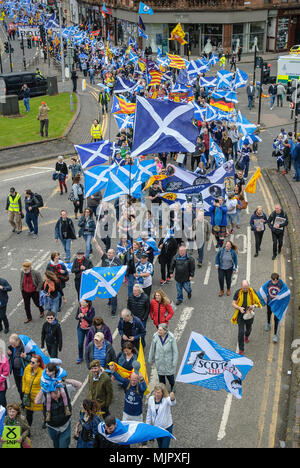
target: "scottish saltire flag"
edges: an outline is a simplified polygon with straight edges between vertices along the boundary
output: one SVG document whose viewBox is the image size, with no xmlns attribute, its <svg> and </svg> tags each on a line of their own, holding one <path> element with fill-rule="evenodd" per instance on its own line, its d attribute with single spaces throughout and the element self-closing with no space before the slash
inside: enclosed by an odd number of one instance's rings
<svg viewBox="0 0 300 468">
<path fill-rule="evenodd" d="M 73 262 L 69 262 L 71 263 L 64 263 L 64 264 L 66 267 L 68 273 L 70 276 L 70 274 L 72 270 Z"/>
<path fill-rule="evenodd" d="M 204 87 L 213 88 L 217 86 L 217 78 L 215 77 L 200 77 L 200 87 Z"/>
<path fill-rule="evenodd" d="M 132 246 L 131 241 L 127 240 L 126 242 L 126 246 L 124 246 L 118 243 L 117 246 L 117 255 L 119 256 L 126 253 L 131 247 Z"/>
<path fill-rule="evenodd" d="M 214 65 L 220 60 L 218 56 L 214 54 L 212 54 L 208 61 L 209 66 L 210 65 Z"/>
<path fill-rule="evenodd" d="M 146 30 L 145 24 L 144 24 L 142 19 L 139 15 L 138 20 L 138 24 L 140 28 L 144 31 Z M 157 49 L 157 53 L 158 55 L 158 51 Z"/>
<path fill-rule="evenodd" d="M 157 172 L 157 167 L 156 162 L 153 158 L 149 160 L 145 160 L 138 163 L 138 167 L 139 171 L 138 178 L 141 182 L 147 182 L 151 176 L 159 174 Z"/>
<path fill-rule="evenodd" d="M 260 142 L 262 141 L 260 137 L 254 134 L 248 134 L 250 135 L 245 135 L 241 138 L 239 139 L 238 144 L 238 151 L 241 151 L 242 145 L 245 144 L 252 144 L 255 142 Z"/>
<path fill-rule="evenodd" d="M 232 91 L 224 90 L 219 90 L 212 92 L 212 95 L 211 95 L 213 99 L 224 99 L 227 101 L 235 103 L 238 103 L 237 95 L 236 92 Z"/>
<path fill-rule="evenodd" d="M 217 391 L 224 390 L 234 396 L 238 399 L 242 399 L 242 387 L 244 379 L 253 366 L 253 362 L 249 359 L 232 351 L 222 347 L 216 342 L 196 332 L 192 332 L 190 336 L 180 368 L 175 381 L 200 386 L 208 389 Z"/>
<path fill-rule="evenodd" d="M 86 169 L 90 167 L 102 164 L 109 161 L 109 159 L 112 153 L 112 143 L 108 140 L 100 140 L 102 141 L 79 145 L 74 145 L 75 148 L 80 158 L 82 168 Z"/>
<path fill-rule="evenodd" d="M 238 115 L 236 121 L 236 125 L 237 125 L 239 130 L 243 135 L 247 136 L 248 134 L 252 134 L 257 128 L 257 126 L 248 121 L 241 113 L 239 110 Z"/>
<path fill-rule="evenodd" d="M 121 445 L 127 445 L 136 444 L 157 438 L 164 437 L 169 437 L 175 439 L 175 438 L 171 433 L 166 430 L 159 427 L 144 423 L 140 422 L 123 422 L 116 418 L 116 427 L 112 434 L 106 434 L 105 427 L 105 423 L 100 423 L 98 427 L 98 432 L 104 437 L 111 442 Z"/>
<path fill-rule="evenodd" d="M 145 251 L 148 250 L 149 247 L 153 249 L 154 253 L 154 255 L 156 255 L 160 254 L 160 250 L 158 249 L 156 245 L 156 241 L 151 237 L 150 237 L 146 240 L 145 240 L 140 237 L 137 240 Z"/>
<path fill-rule="evenodd" d="M 245 87 L 247 83 L 248 79 L 248 74 L 238 68 L 237 68 L 235 76 L 233 83 L 233 88 L 235 89 L 243 87 Z"/>
<path fill-rule="evenodd" d="M 119 128 L 119 129 L 124 128 L 133 128 L 134 120 L 134 115 L 132 114 L 117 114 L 115 113 L 113 114 Z"/>
<path fill-rule="evenodd" d="M 261 287 L 257 293 L 262 306 L 268 305 L 273 313 L 280 322 L 285 315 L 288 308 L 289 303 L 290 299 L 290 291 L 287 285 L 280 279 L 276 285 L 270 279 Z"/>
<path fill-rule="evenodd" d="M 233 75 L 234 74 L 226 70 L 221 70 L 217 72 L 217 89 L 231 89 L 232 85 Z"/>
<path fill-rule="evenodd" d="M 129 53 L 128 60 L 130 63 L 131 61 L 135 63 L 138 61 L 138 55 L 137 55 L 131 50 Z"/>
<path fill-rule="evenodd" d="M 134 126 L 134 133 L 132 149 L 132 157 L 151 153 L 168 152 L 172 151 L 177 152 L 194 152 L 198 132 L 196 128 L 193 124 L 194 112 L 194 107 L 190 104 L 175 103 L 170 101 L 159 101 L 152 99 L 146 99 L 138 96 L 135 117 L 135 121 L 139 124 Z"/>
<path fill-rule="evenodd" d="M 109 179 L 109 174 L 112 169 L 116 164 L 111 165 L 113 166 L 96 166 L 88 169 L 84 171 L 84 182 L 85 198 L 90 196 L 106 187 Z"/>
<path fill-rule="evenodd" d="M 142 28 L 138 26 L 138 31 L 139 37 L 142 37 L 146 39 L 146 40 L 148 39 L 148 35 L 144 32 Z"/>
<path fill-rule="evenodd" d="M 206 73 L 208 68 L 207 65 L 202 63 L 201 60 L 197 59 L 199 60 L 191 60 L 187 68 L 187 72 L 189 77 L 195 77 L 199 75 L 201 73 Z"/>
<path fill-rule="evenodd" d="M 191 86 L 190 79 L 188 73 L 186 69 L 180 69 L 180 70 L 177 77 L 176 81 L 176 85 L 181 85 L 186 87 L 190 87 Z"/>
<path fill-rule="evenodd" d="M 220 147 L 216 144 L 210 136 L 210 147 L 209 152 L 210 156 L 214 158 L 216 163 L 216 167 L 219 167 L 226 162 L 226 159 Z"/>
<path fill-rule="evenodd" d="M 154 13 L 152 9 L 148 6 L 142 2 L 140 2 L 139 5 L 139 9 L 138 13 L 139 15 L 142 14 L 146 14 L 153 15 Z"/>
<path fill-rule="evenodd" d="M 4 424 L 4 420 L 6 415 L 6 411 L 5 407 L 4 407 L 0 405 L 0 437 L 2 436 Z"/>
<path fill-rule="evenodd" d="M 104 299 L 114 297 L 116 297 L 119 290 L 124 280 L 127 268 L 126 266 L 121 266 L 119 267 L 96 267 L 82 272 L 80 294 L 80 300 L 87 300 L 92 301 L 96 299 Z"/>
<path fill-rule="evenodd" d="M 110 92 L 110 88 L 102 83 L 98 83 L 97 86 L 98 86 L 105 90 L 105 92 L 109 94 Z"/>
<path fill-rule="evenodd" d="M 27 355 L 31 353 L 39 355 L 42 359 L 45 365 L 46 365 L 51 361 L 49 357 L 45 355 L 35 342 L 29 337 L 26 335 L 18 335 L 24 346 L 24 351 Z"/>
<path fill-rule="evenodd" d="M 110 170 L 105 192 L 103 197 L 103 201 L 110 201 L 120 197 L 122 195 L 130 195 L 136 198 L 141 198 L 141 191 L 142 181 L 138 177 L 140 172 L 137 165 L 125 165 L 123 166 L 118 166 Z"/>
<path fill-rule="evenodd" d="M 212 106 L 208 104 L 206 106 L 206 120 L 207 122 L 215 120 L 218 120 L 218 113 L 217 108 L 215 108 Z"/>
<path fill-rule="evenodd" d="M 202 107 L 194 101 L 193 106 L 194 104 L 194 118 L 197 120 L 202 121 L 202 122 L 206 120 L 206 107 Z"/>
<path fill-rule="evenodd" d="M 116 80 L 115 86 L 114 89 L 114 93 L 118 93 L 127 92 L 131 93 L 137 88 L 138 84 L 136 81 L 127 80 L 119 76 L 118 76 Z"/>
</svg>

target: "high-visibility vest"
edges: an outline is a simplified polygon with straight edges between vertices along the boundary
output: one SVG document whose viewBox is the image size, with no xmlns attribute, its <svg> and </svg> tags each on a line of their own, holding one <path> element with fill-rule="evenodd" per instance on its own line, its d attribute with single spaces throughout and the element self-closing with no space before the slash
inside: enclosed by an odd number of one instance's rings
<svg viewBox="0 0 300 468">
<path fill-rule="evenodd" d="M 9 199 L 9 204 L 8 211 L 19 212 L 20 210 L 19 204 L 20 194 L 17 193 L 14 199 L 10 194 Z"/>
<path fill-rule="evenodd" d="M 91 134 L 92 138 L 101 140 L 100 139 L 102 138 L 102 131 L 101 126 L 100 124 L 96 125 L 93 124 L 91 128 Z"/>
</svg>

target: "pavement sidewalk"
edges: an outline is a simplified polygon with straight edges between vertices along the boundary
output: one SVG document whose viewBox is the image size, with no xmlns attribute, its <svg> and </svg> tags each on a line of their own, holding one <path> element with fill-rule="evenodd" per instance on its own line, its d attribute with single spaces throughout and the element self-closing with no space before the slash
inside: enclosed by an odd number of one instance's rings
<svg viewBox="0 0 300 468">
<path fill-rule="evenodd" d="M 290 240 L 292 255 L 293 279 L 293 289 L 291 293 L 290 311 L 293 315 L 294 324 L 293 331 L 293 341 L 300 338 L 300 240 L 300 182 L 294 182 L 293 178 L 294 169 L 288 174 L 284 175 L 274 169 L 267 169 L 262 171 L 277 194 L 282 206 L 289 218 L 288 233 Z M 286 446 L 289 448 L 300 448 L 300 370 L 299 365 L 291 359 L 291 371 L 292 369 L 289 402 L 289 410 L 286 434 Z"/>
</svg>

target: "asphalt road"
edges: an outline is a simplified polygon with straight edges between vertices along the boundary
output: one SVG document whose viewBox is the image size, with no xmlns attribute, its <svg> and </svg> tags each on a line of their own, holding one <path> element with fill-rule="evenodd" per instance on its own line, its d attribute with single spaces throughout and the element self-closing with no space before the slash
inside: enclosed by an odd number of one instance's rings
<svg viewBox="0 0 300 468">
<path fill-rule="evenodd" d="M 280 338 L 277 345 L 272 344 L 272 334 L 264 333 L 265 311 L 258 311 L 250 341 L 246 348 L 246 356 L 253 360 L 254 366 L 244 382 L 242 401 L 235 400 L 224 392 L 214 392 L 190 385 L 177 384 L 176 389 L 177 404 L 173 410 L 175 440 L 172 447 L 271 447 L 278 444 L 278 439 L 284 432 L 288 383 L 285 351 L 289 346 L 292 323 L 290 313 L 280 328 Z M 32 166 L 26 166 L 13 170 L 7 170 L 0 173 L 1 192 L 0 203 L 4 207 L 6 195 L 12 185 L 23 194 L 26 188 L 31 188 L 44 195 L 45 205 L 40 220 L 39 237 L 35 240 L 28 236 L 26 228 L 20 235 L 12 234 L 3 209 L 0 216 L 0 275 L 8 280 L 13 288 L 9 301 L 8 312 L 11 332 L 25 333 L 39 343 L 42 324 L 38 311 L 33 308 L 33 321 L 28 325 L 24 325 L 25 315 L 19 289 L 19 276 L 22 262 L 29 259 L 42 274 L 53 250 L 62 250 L 54 240 L 54 226 L 61 208 L 67 208 L 72 213 L 72 206 L 65 196 L 60 196 L 51 177 L 55 160 Z M 176 334 L 181 359 L 191 331 L 201 333 L 231 350 L 237 350 L 237 328 L 230 324 L 232 312 L 231 297 L 218 298 L 217 274 L 214 265 L 216 251 L 212 238 L 206 245 L 203 269 L 198 269 L 193 284 L 193 296 L 176 309 L 170 324 L 170 330 Z M 249 213 L 244 212 L 241 221 L 241 229 L 234 232 L 233 239 L 239 247 L 239 269 L 232 288 L 233 293 L 238 288 L 242 279 L 249 279 L 254 288 L 259 288 L 269 277 L 273 271 L 278 271 L 287 282 L 291 282 L 290 264 L 288 243 L 285 243 L 284 253 L 273 262 L 270 231 L 266 232 L 261 253 L 257 260 L 253 258 L 253 237 L 250 232 L 249 217 L 259 203 L 269 213 L 274 203 L 273 197 L 263 179 L 259 182 L 257 194 L 249 196 Z M 74 409 L 73 424 L 76 423 L 80 405 L 87 393 L 86 381 L 87 371 L 85 364 L 76 365 L 77 353 L 77 342 L 75 317 L 77 302 L 72 277 L 65 290 L 67 302 L 59 316 L 63 331 L 64 343 L 63 351 L 60 356 L 69 376 L 84 382 L 83 387 L 73 397 Z M 120 348 L 120 339 L 116 332 L 118 319 L 113 319 L 105 302 L 97 300 L 94 305 L 97 313 L 102 315 L 114 334 L 114 346 L 117 353 Z M 51 447 L 46 431 L 41 431 L 41 415 L 36 413 L 32 430 L 32 440 L 34 447 Z M 110 413 L 120 417 L 122 413 L 123 392 L 114 384 L 115 396 Z M 123 286 L 119 295 L 119 312 L 127 305 L 127 287 Z M 153 324 L 148 322 L 145 354 L 147 359 L 151 337 L 155 330 Z M 163 286 L 169 297 L 175 300 L 175 283 Z M 156 263 L 153 290 L 159 287 L 159 267 Z M 18 400 L 14 386 L 8 391 L 8 401 Z M 72 247 L 73 255 L 83 244 L 83 240 L 76 240 Z M 156 380 L 155 372 L 148 366 L 151 387 Z M 95 253 L 91 258 L 95 266 L 100 261 Z M 4 341 L 8 343 L 8 337 L 3 335 Z"/>
<path fill-rule="evenodd" d="M 245 355 L 253 361 L 254 366 L 247 376 L 243 386 L 243 399 L 237 400 L 224 392 L 215 392 L 191 385 L 177 383 L 176 388 L 177 405 L 172 409 L 176 441 L 172 441 L 171 446 L 180 448 L 279 447 L 279 440 L 284 440 L 289 393 L 289 352 L 293 327 L 291 310 L 280 327 L 278 345 L 272 343 L 273 332 L 265 333 L 266 310 L 258 310 L 256 315 L 253 331 Z M 0 276 L 6 278 L 14 288 L 9 297 L 8 313 L 11 332 L 26 333 L 39 344 L 43 320 L 39 318 L 38 310 L 33 309 L 34 320 L 28 325 L 24 325 L 25 315 L 19 288 L 19 276 L 22 263 L 30 259 L 34 268 L 43 273 L 53 251 L 58 249 L 63 253 L 61 245 L 54 242 L 54 226 L 62 208 L 66 208 L 72 216 L 73 207 L 64 194 L 60 197 L 56 184 L 51 177 L 56 161 L 50 160 L 39 164 L 29 165 L 0 172 L 1 193 L 0 204 L 3 208 L 0 214 Z M 229 323 L 232 315 L 231 297 L 219 298 L 217 276 L 214 264 L 216 252 L 212 237 L 206 245 L 203 267 L 197 270 L 193 284 L 193 295 L 177 308 L 170 324 L 170 330 L 175 333 L 178 343 L 180 365 L 191 331 L 200 333 L 233 351 L 237 350 L 237 328 Z M 263 177 L 258 183 L 256 195 L 248 195 L 249 206 L 247 212 L 242 212 L 241 229 L 234 232 L 232 238 L 239 248 L 238 260 L 239 264 L 238 275 L 233 279 L 232 292 L 238 289 L 242 280 L 247 278 L 255 289 L 260 287 L 270 276 L 273 271 L 277 271 L 288 285 L 292 287 L 290 250 L 287 235 L 285 239 L 283 254 L 272 261 L 272 244 L 269 229 L 265 234 L 260 255 L 254 259 L 254 239 L 249 226 L 250 215 L 260 203 L 268 215 L 273 209 L 276 199 Z M 69 376 L 84 382 L 82 387 L 73 397 L 73 426 L 77 423 L 80 405 L 87 393 L 87 369 L 84 363 L 79 366 L 75 363 L 77 356 L 77 340 L 75 314 L 78 305 L 72 276 L 65 290 L 67 302 L 58 316 L 63 328 L 64 345 L 60 356 Z M 29 236 L 26 228 L 19 236 L 12 233 L 4 210 L 8 191 L 12 185 L 24 196 L 25 189 L 29 188 L 43 194 L 45 204 L 39 223 L 39 237 L 35 240 Z M 268 129 L 261 134 L 263 141 L 259 146 L 258 155 L 252 155 L 251 174 L 257 166 L 274 168 L 275 162 L 271 156 L 271 140 L 281 129 L 276 127 Z M 114 348 L 117 353 L 120 349 L 120 339 L 116 331 L 118 320 L 111 317 L 105 301 L 95 301 L 96 315 L 102 315 L 114 335 Z M 35 414 L 32 429 L 32 446 L 44 448 L 52 446 L 46 431 L 41 430 L 42 419 L 40 414 Z M 111 413 L 121 418 L 123 406 L 123 392 L 114 384 L 114 401 L 111 407 Z M 147 360 L 151 338 L 156 329 L 148 320 L 145 355 Z M 127 304 L 127 289 L 124 284 L 119 294 L 118 313 Z M 174 282 L 163 286 L 169 297 L 175 301 L 176 290 Z M 160 286 L 159 264 L 155 264 L 153 291 Z M 157 379 L 155 371 L 148 364 L 148 373 L 152 389 Z M 8 402 L 19 399 L 13 384 L 8 393 Z M 73 255 L 83 244 L 83 240 L 76 240 L 72 246 Z M 286 103 L 283 111 L 274 109 L 274 119 L 279 118 L 282 112 L 289 113 Z M 95 266 L 101 261 L 95 253 L 91 258 Z M 241 92 L 241 109 L 247 109 Z M 2 338 L 8 344 L 8 337 L 3 334 Z M 269 107 L 264 103 L 266 114 Z"/>
</svg>

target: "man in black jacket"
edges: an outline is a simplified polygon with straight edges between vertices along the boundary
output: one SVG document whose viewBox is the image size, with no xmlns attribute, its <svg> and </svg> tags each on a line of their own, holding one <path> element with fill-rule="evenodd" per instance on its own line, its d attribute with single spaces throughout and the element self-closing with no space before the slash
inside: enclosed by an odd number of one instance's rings
<svg viewBox="0 0 300 468">
<path fill-rule="evenodd" d="M 141 320 L 144 327 L 146 330 L 146 323 L 148 318 L 150 307 L 150 303 L 148 295 L 144 293 L 142 288 L 139 284 L 135 284 L 133 288 L 133 295 L 128 296 L 127 307 L 133 315 L 137 317 Z"/>
<path fill-rule="evenodd" d="M 178 255 L 174 257 L 171 264 L 170 269 L 171 276 L 173 276 L 173 272 L 175 271 L 175 277 L 177 293 L 177 300 L 176 305 L 182 304 L 183 300 L 183 288 L 187 293 L 189 300 L 192 295 L 192 290 L 190 281 L 194 277 L 195 269 L 195 260 L 187 254 L 185 246 L 180 246 Z"/>
<path fill-rule="evenodd" d="M 55 228 L 55 239 L 57 243 L 59 238 L 62 244 L 65 251 L 66 258 L 65 259 L 66 262 L 70 262 L 71 248 L 71 242 L 76 239 L 76 235 L 74 225 L 72 220 L 69 217 L 68 219 L 66 210 L 61 210 L 61 216 L 57 222 Z"/>
<path fill-rule="evenodd" d="M 1 278 L 0 279 L 0 331 L 3 331 L 2 322 L 4 326 L 4 332 L 6 335 L 9 331 L 9 323 L 6 314 L 7 305 L 8 301 L 8 296 L 7 292 L 11 291 L 12 289 L 11 285 L 5 279 Z"/>
<path fill-rule="evenodd" d="M 277 253 L 280 254 L 282 249 L 284 233 L 284 229 L 288 224 L 288 217 L 287 215 L 279 204 L 276 204 L 274 210 L 271 214 L 268 219 L 268 225 L 272 231 L 273 249 L 273 255 L 272 260 L 275 260 Z"/>
<path fill-rule="evenodd" d="M 71 272 L 75 274 L 75 288 L 77 292 L 78 296 L 78 301 L 80 298 L 81 277 L 83 271 L 93 268 L 93 265 L 91 261 L 87 258 L 85 258 L 83 250 L 79 250 L 77 253 L 76 258 L 73 263 Z"/>
</svg>

